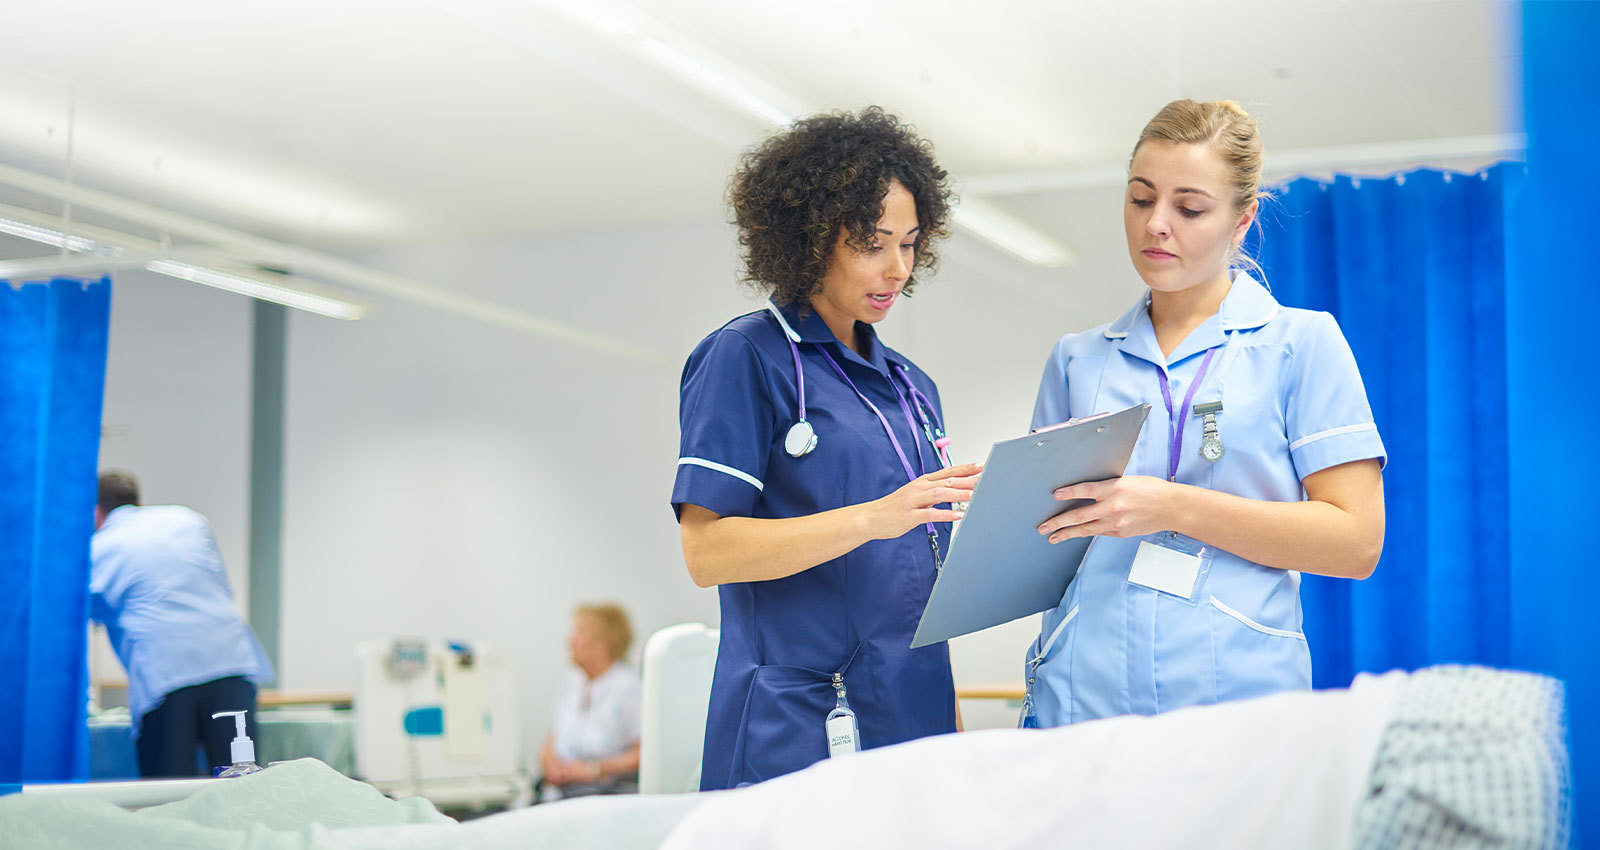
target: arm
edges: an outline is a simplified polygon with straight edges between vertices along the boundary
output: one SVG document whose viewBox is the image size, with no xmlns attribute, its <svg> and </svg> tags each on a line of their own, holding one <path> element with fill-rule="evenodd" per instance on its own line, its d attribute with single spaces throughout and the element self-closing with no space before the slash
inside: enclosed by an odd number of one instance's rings
<svg viewBox="0 0 1600 850">
<path fill-rule="evenodd" d="M 539 758 L 540 769 L 546 781 L 555 785 L 561 785 L 571 781 L 565 768 L 565 764 L 555 754 L 553 748 L 553 735 L 547 735 L 541 748 Z"/>
<path fill-rule="evenodd" d="M 637 776 L 639 768 L 641 745 L 636 742 L 626 750 L 616 755 L 601 759 L 593 760 L 587 763 L 591 782 L 614 776 Z"/>
<path fill-rule="evenodd" d="M 1092 499 L 1096 501 L 1049 519 L 1038 528 L 1053 543 L 1097 534 L 1115 537 L 1134 537 L 1170 529 L 1265 566 L 1330 576 L 1362 579 L 1372 574 L 1382 549 L 1385 527 L 1383 489 L 1379 460 L 1369 459 L 1337 465 L 1309 475 L 1302 482 L 1308 498 L 1297 503 L 1256 500 L 1146 476 L 1132 476 L 1057 489 L 1057 499 Z"/>
<path fill-rule="evenodd" d="M 560 786 L 586 780 L 590 770 L 584 762 L 568 762 L 555 754 L 555 735 L 545 735 L 544 744 L 539 750 L 539 772 L 544 773 L 544 782 Z"/>
<path fill-rule="evenodd" d="M 870 540 L 896 538 L 925 522 L 951 522 L 962 516 L 957 510 L 936 508 L 938 504 L 969 500 L 982 464 L 953 466 L 918 478 L 881 499 L 801 517 L 770 519 L 720 515 L 690 502 L 681 506 L 680 531 L 684 555 L 692 579 L 703 588 L 727 583 L 777 579 L 793 575 L 846 554 Z"/>
</svg>

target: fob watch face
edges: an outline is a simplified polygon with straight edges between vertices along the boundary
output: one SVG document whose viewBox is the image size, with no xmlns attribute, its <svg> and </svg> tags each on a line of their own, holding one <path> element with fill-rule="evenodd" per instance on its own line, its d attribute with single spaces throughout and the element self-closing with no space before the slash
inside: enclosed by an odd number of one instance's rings
<svg viewBox="0 0 1600 850">
<path fill-rule="evenodd" d="M 1202 441 L 1200 448 L 1200 453 L 1203 459 L 1209 462 L 1217 462 L 1224 454 L 1224 447 L 1221 441 L 1213 437 L 1209 437 Z"/>
</svg>

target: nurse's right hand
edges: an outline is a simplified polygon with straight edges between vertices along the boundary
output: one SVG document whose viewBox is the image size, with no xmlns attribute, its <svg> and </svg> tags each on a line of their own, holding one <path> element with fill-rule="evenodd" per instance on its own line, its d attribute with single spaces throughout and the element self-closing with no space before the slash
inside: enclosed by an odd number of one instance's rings
<svg viewBox="0 0 1600 850">
<path fill-rule="evenodd" d="M 865 504 L 869 533 L 875 539 L 891 539 L 899 537 L 917 526 L 930 522 L 954 522 L 964 515 L 954 508 L 954 504 L 969 501 L 982 469 L 982 463 L 969 463 L 946 468 L 917 478 L 887 496 Z M 936 507 L 943 504 L 951 505 L 944 508 Z"/>
</svg>

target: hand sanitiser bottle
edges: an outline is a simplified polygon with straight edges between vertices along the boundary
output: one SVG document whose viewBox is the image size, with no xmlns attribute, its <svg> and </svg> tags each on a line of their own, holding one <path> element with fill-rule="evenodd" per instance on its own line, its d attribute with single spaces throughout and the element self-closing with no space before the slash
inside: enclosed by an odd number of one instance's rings
<svg viewBox="0 0 1600 850">
<path fill-rule="evenodd" d="M 859 728 L 856 716 L 847 701 L 845 688 L 840 673 L 834 673 L 832 684 L 836 691 L 836 706 L 827 716 L 825 725 L 828 741 L 830 758 L 858 752 L 859 748 Z"/>
<path fill-rule="evenodd" d="M 219 712 L 212 715 L 213 719 L 229 716 L 234 717 L 236 722 L 236 736 L 231 742 L 231 756 L 233 764 L 228 767 L 217 767 L 214 773 L 216 778 L 232 778 L 260 771 L 264 769 L 255 762 L 255 752 L 253 742 L 246 734 L 245 710 Z"/>
</svg>

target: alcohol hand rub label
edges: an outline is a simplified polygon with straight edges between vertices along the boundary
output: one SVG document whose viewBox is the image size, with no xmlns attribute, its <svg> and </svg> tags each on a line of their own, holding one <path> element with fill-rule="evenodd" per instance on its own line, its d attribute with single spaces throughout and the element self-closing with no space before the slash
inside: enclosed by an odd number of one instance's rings
<svg viewBox="0 0 1600 850">
<path fill-rule="evenodd" d="M 849 716 L 840 716 L 829 719 L 826 723 L 830 758 L 857 752 L 857 746 L 854 717 Z"/>
</svg>

